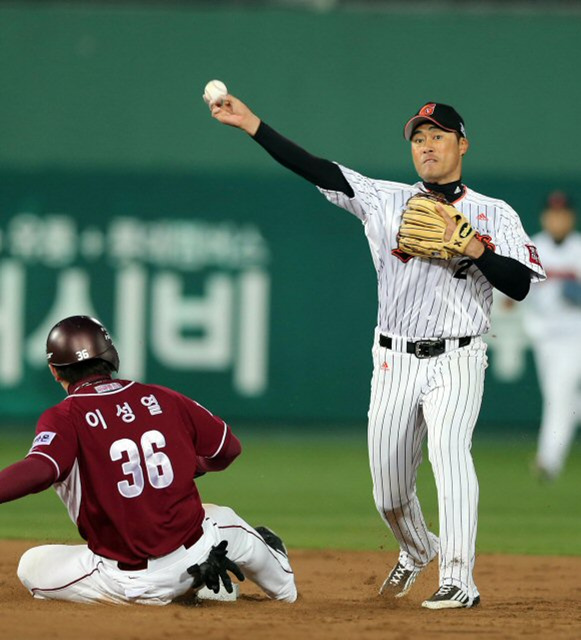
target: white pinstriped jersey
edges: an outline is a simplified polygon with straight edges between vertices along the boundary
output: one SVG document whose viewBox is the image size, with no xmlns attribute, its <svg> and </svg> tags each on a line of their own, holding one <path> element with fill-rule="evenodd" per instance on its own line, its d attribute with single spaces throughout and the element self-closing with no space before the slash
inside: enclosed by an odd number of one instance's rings
<svg viewBox="0 0 581 640">
<path fill-rule="evenodd" d="M 479 270 L 468 258 L 461 256 L 448 260 L 412 258 L 406 261 L 394 253 L 403 210 L 408 199 L 422 190 L 422 182 L 411 185 L 368 178 L 348 168 L 338 165 L 354 191 L 354 197 L 350 198 L 342 192 L 319 189 L 330 202 L 347 210 L 359 218 L 364 225 L 378 279 L 378 329 L 383 334 L 406 337 L 413 340 L 428 338 L 455 338 L 480 335 L 488 331 L 493 292 L 493 287 Z M 517 213 L 504 201 L 485 196 L 466 188 L 463 196 L 452 204 L 469 220 L 476 232 L 490 237 L 499 255 L 510 257 L 530 268 L 532 283 L 546 278 L 535 247 L 525 232 Z"/>
</svg>

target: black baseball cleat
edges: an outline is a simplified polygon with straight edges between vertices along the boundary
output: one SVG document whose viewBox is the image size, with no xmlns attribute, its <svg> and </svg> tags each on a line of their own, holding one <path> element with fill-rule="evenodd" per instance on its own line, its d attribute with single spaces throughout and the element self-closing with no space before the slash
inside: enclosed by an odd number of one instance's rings
<svg viewBox="0 0 581 640">
<path fill-rule="evenodd" d="M 413 585 L 417 577 L 424 568 L 407 569 L 402 563 L 398 561 L 380 588 L 379 595 L 390 594 L 396 598 L 404 597 L 409 591 Z"/>
<path fill-rule="evenodd" d="M 480 603 L 480 596 L 476 596 L 472 601 L 468 595 L 458 587 L 453 585 L 444 585 L 437 590 L 432 597 L 422 603 L 422 607 L 435 610 L 440 609 L 465 608 L 477 607 Z"/>
<path fill-rule="evenodd" d="M 272 549 L 281 553 L 288 557 L 288 552 L 286 547 L 284 543 L 280 537 L 267 527 L 263 526 L 258 526 L 254 529 L 261 536 L 268 546 L 272 548 Z"/>
</svg>

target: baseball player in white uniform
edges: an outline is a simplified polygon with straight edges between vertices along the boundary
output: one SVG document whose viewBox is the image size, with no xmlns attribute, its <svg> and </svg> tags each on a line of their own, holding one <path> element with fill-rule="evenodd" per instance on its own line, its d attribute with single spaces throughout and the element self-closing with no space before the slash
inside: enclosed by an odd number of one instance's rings
<svg viewBox="0 0 581 640">
<path fill-rule="evenodd" d="M 562 470 L 575 435 L 576 428 L 581 418 L 581 233 L 575 231 L 575 213 L 563 193 L 554 193 L 549 199 L 541 218 L 543 231 L 532 238 L 542 256 L 548 279 L 533 290 L 524 307 L 524 325 L 531 342 L 543 399 L 543 411 L 535 465 L 535 470 L 542 479 L 555 479 Z"/>
<path fill-rule="evenodd" d="M 469 146 L 462 118 L 451 106 L 428 102 L 404 125 L 404 138 L 411 142 L 412 159 L 421 181 L 411 185 L 373 179 L 322 158 L 315 157 L 274 131 L 232 94 L 209 104 L 213 118 L 244 130 L 282 164 L 316 185 L 328 200 L 356 216 L 363 225 L 377 273 L 379 306 L 373 348 L 373 371 L 369 417 L 369 454 L 376 507 L 400 545 L 399 559 L 379 591 L 399 598 L 406 595 L 420 572 L 439 554 L 439 588 L 422 605 L 430 609 L 473 607 L 481 601 L 473 576 L 477 519 L 478 484 L 471 456 L 471 437 L 480 409 L 486 363 L 486 346 L 480 336 L 487 331 L 494 286 L 518 301 L 526 297 L 531 283 L 545 278 L 535 247 L 526 234 L 516 212 L 505 202 L 476 193 L 461 182 L 462 159 Z M 410 197 L 421 192 L 438 193 L 465 216 L 476 232 L 461 255 L 445 260 L 412 257 L 399 249 L 398 240 L 402 214 Z M 422 443 L 426 435 L 438 494 L 439 514 L 439 537 L 428 529 L 416 493 L 416 473 L 422 458 Z"/>
</svg>

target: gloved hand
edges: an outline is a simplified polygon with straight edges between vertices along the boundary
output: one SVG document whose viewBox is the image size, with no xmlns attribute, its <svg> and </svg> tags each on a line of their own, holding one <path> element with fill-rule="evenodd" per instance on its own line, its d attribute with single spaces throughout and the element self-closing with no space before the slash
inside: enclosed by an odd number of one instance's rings
<svg viewBox="0 0 581 640">
<path fill-rule="evenodd" d="M 244 575 L 236 563 L 230 560 L 227 556 L 227 541 L 223 540 L 217 546 L 213 546 L 206 560 L 200 564 L 194 564 L 186 570 L 194 579 L 192 587 L 195 590 L 205 586 L 216 594 L 220 591 L 220 579 L 228 593 L 233 593 L 233 588 L 231 579 L 228 573 L 228 571 L 234 574 L 240 581 L 244 581 Z"/>
<path fill-rule="evenodd" d="M 417 257 L 447 259 L 464 254 L 467 246 L 470 241 L 476 234 L 467 219 L 456 209 L 447 203 L 443 197 L 433 193 L 422 193 L 411 197 L 406 205 L 398 235 L 398 246 L 401 251 Z M 448 224 L 455 226 L 450 238 L 446 239 Z M 442 208 L 447 215 L 447 220 L 437 207 Z"/>
</svg>

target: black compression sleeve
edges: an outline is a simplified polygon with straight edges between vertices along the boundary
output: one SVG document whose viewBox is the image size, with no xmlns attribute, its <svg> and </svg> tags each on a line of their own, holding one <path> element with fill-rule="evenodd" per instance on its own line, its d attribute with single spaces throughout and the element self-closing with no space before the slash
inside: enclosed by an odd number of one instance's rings
<svg viewBox="0 0 581 640">
<path fill-rule="evenodd" d="M 259 144 L 276 160 L 281 164 L 317 186 L 329 190 L 342 192 L 350 198 L 354 196 L 354 192 L 338 166 L 332 162 L 312 155 L 291 141 L 281 135 L 262 121 L 253 139 Z"/>
<path fill-rule="evenodd" d="M 493 286 L 494 287 L 514 300 L 520 301 L 524 299 L 528 293 L 530 288 L 530 271 L 526 266 L 511 258 L 498 255 L 489 249 L 485 249 L 484 253 L 478 258 L 473 260 L 474 263 Z"/>
</svg>

